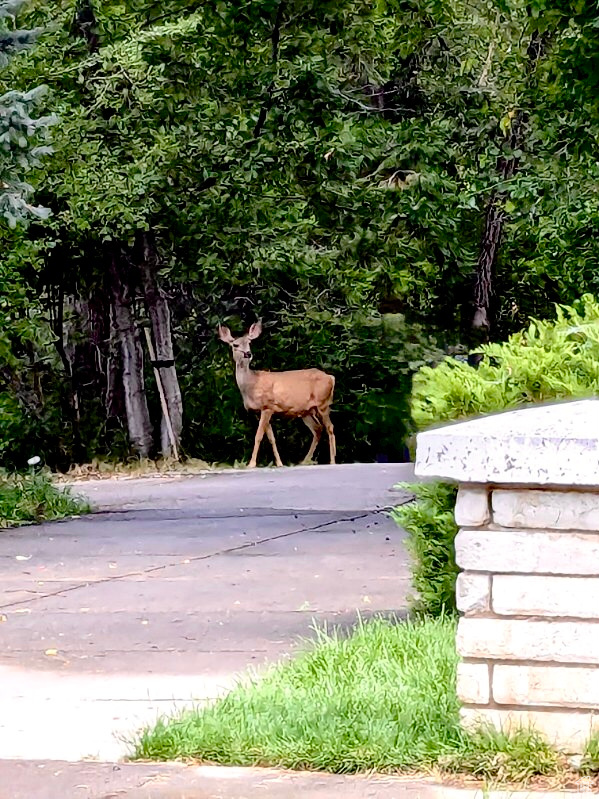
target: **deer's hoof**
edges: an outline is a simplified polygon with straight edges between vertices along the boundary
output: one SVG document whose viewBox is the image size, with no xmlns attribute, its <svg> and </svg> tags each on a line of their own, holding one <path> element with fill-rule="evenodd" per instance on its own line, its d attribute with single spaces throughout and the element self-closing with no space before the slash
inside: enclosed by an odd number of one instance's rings
<svg viewBox="0 0 599 799">
<path fill-rule="evenodd" d="M 249 462 L 247 466 L 248 469 L 252 469 L 256 468 L 257 464 L 254 462 Z"/>
</svg>

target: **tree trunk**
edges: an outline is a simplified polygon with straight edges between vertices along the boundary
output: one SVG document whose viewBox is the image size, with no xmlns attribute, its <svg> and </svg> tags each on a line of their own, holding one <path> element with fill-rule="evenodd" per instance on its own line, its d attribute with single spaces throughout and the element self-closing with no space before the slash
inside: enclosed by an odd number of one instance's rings
<svg viewBox="0 0 599 799">
<path fill-rule="evenodd" d="M 484 229 L 475 272 L 474 293 L 473 299 L 474 311 L 472 322 L 472 331 L 477 344 L 488 340 L 491 324 L 491 306 L 496 263 L 506 217 L 504 209 L 505 193 L 493 191 L 486 206 Z M 511 127 L 508 135 L 507 144 L 512 153 L 522 146 L 527 116 L 519 110 L 511 113 Z M 527 73 L 530 76 L 543 52 L 545 40 L 536 30 L 532 35 L 527 51 L 528 58 Z M 499 157 L 497 164 L 498 173 L 502 181 L 507 181 L 514 175 L 518 167 L 519 160 L 513 153 Z"/>
<path fill-rule="evenodd" d="M 67 342 L 68 336 L 65 329 L 64 314 L 66 299 L 64 289 L 64 275 L 61 270 L 59 281 L 56 303 L 56 311 L 53 326 L 53 330 L 55 334 L 55 347 L 62 362 L 69 389 L 69 412 L 71 420 L 73 439 L 73 456 L 75 461 L 79 462 L 83 461 L 83 450 L 81 434 L 80 400 L 77 377 L 73 368 L 73 362 L 72 353 L 67 352 L 68 346 Z"/>
<path fill-rule="evenodd" d="M 486 331 L 490 329 L 489 311 L 493 287 L 493 277 L 497 254 L 501 238 L 503 223 L 503 217 L 497 195 L 493 192 L 486 209 L 484 230 L 476 268 L 474 291 L 474 313 L 472 326 L 475 330 Z"/>
<path fill-rule="evenodd" d="M 121 356 L 120 354 L 121 346 L 117 336 L 113 334 L 110 339 L 109 346 L 106 369 L 106 393 L 105 397 L 106 419 L 126 419 L 126 407 L 122 373 Z"/>
<path fill-rule="evenodd" d="M 143 233 L 141 239 L 141 251 L 142 255 L 140 267 L 146 305 L 150 319 L 153 335 L 156 359 L 153 365 L 157 368 L 162 384 L 173 431 L 177 451 L 179 447 L 183 421 L 183 411 L 182 398 L 175 364 L 171 328 L 171 316 L 167 298 L 158 284 L 157 274 L 159 261 L 155 241 L 150 233 Z M 163 457 L 171 457 L 175 456 L 166 420 L 163 415 L 161 423 L 161 450 Z"/>
<path fill-rule="evenodd" d="M 285 9 L 285 0 L 280 0 L 277 10 L 271 35 L 271 58 L 273 67 L 276 69 L 279 55 L 279 47 L 280 43 L 281 29 L 283 22 L 283 16 Z M 273 103 L 273 98 L 275 86 L 274 77 L 267 89 L 266 98 L 261 107 L 258 118 L 253 131 L 252 138 L 257 139 L 261 134 L 267 118 L 268 113 Z"/>
<path fill-rule="evenodd" d="M 112 302 L 112 324 L 120 345 L 126 414 L 130 440 L 137 454 L 143 458 L 149 457 L 153 442 L 153 433 L 149 415 L 145 389 L 143 367 L 143 352 L 135 322 L 132 291 L 119 254 L 116 250 L 111 255 L 110 267 Z"/>
<path fill-rule="evenodd" d="M 490 310 L 493 293 L 494 273 L 506 216 L 503 206 L 506 195 L 502 192 L 492 192 L 486 208 L 484 229 L 475 272 L 473 330 L 479 333 L 480 338 L 487 339 L 491 327 Z M 516 112 L 513 117 L 509 140 L 509 147 L 513 151 L 522 143 L 524 122 L 521 112 Z M 502 181 L 510 180 L 518 167 L 519 159 L 511 155 L 498 158 L 498 171 Z"/>
</svg>

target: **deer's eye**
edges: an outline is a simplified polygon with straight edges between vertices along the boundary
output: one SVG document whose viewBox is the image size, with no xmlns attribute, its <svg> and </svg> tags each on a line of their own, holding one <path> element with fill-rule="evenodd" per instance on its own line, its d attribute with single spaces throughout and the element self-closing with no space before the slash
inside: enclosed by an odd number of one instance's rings
<svg viewBox="0 0 599 799">
<path fill-rule="evenodd" d="M 233 344 L 233 348 L 237 349 L 240 346 L 237 344 Z"/>
</svg>

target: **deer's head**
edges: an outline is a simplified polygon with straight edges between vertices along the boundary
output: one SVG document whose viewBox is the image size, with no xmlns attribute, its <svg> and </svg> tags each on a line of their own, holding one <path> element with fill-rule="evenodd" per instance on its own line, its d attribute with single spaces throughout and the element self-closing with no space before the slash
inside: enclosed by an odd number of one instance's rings
<svg viewBox="0 0 599 799">
<path fill-rule="evenodd" d="M 231 346 L 233 357 L 235 364 L 244 367 L 248 367 L 252 358 L 251 347 L 251 341 L 257 338 L 262 333 L 262 324 L 259 319 L 256 323 L 252 324 L 247 333 L 243 336 L 234 339 L 229 328 L 225 326 L 220 325 L 218 331 L 220 339 Z"/>
</svg>

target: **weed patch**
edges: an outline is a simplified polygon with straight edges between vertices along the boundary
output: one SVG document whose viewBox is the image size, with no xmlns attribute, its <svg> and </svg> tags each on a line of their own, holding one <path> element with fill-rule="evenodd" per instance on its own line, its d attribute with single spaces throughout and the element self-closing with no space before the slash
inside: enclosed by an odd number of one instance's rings
<svg viewBox="0 0 599 799">
<path fill-rule="evenodd" d="M 0 470 L 0 528 L 12 527 L 25 523 L 40 522 L 79 515 L 88 511 L 87 505 L 71 495 L 69 491 L 58 489 L 49 478 L 43 475 L 26 475 L 10 474 Z"/>
</svg>

